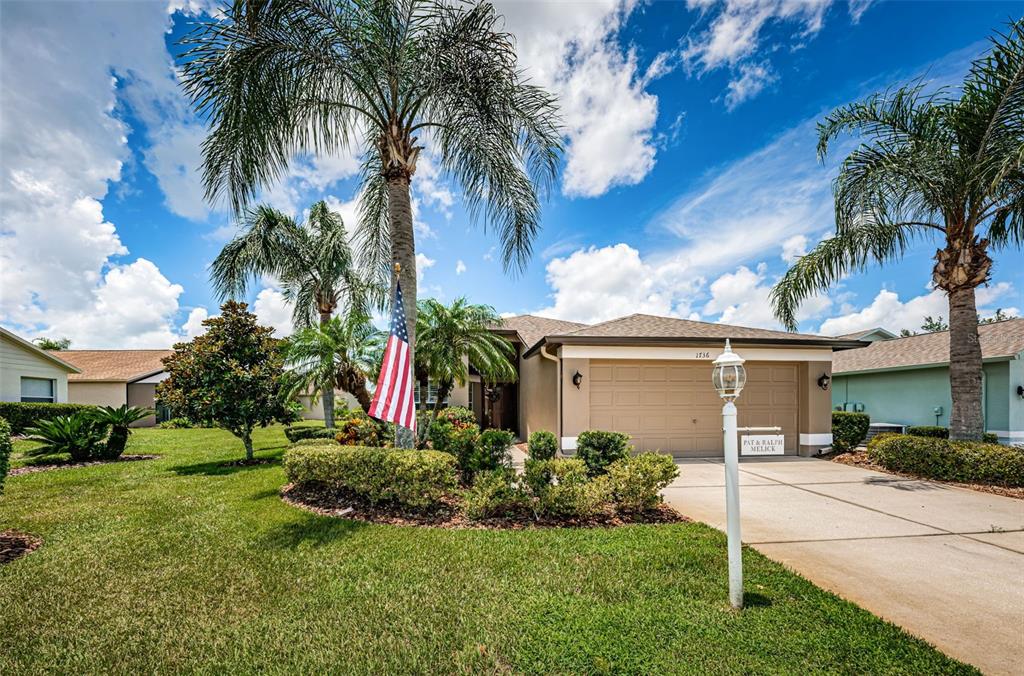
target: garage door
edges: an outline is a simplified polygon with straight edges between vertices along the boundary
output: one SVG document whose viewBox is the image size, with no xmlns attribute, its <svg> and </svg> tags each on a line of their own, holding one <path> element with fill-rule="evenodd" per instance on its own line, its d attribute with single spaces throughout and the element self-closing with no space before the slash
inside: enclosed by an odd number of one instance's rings
<svg viewBox="0 0 1024 676">
<path fill-rule="evenodd" d="M 708 362 L 592 360 L 590 370 L 590 428 L 623 432 L 630 435 L 637 450 L 670 452 L 678 456 L 708 457 L 722 455 L 721 418 L 722 402 L 710 383 L 711 366 Z M 796 453 L 798 436 L 798 366 L 794 363 L 762 363 L 747 363 L 748 382 L 738 402 L 740 426 L 782 426 L 788 453 Z"/>
</svg>

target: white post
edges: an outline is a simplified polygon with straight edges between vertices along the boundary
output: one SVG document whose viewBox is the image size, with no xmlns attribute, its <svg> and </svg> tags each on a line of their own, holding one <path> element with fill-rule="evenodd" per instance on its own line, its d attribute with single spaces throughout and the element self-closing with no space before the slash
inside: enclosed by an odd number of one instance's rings
<svg viewBox="0 0 1024 676">
<path fill-rule="evenodd" d="M 727 505 L 727 537 L 729 584 L 729 596 L 732 607 L 739 609 L 743 607 L 743 585 L 738 470 L 737 409 L 733 402 L 729 400 L 722 409 L 723 421 L 726 495 Z"/>
</svg>

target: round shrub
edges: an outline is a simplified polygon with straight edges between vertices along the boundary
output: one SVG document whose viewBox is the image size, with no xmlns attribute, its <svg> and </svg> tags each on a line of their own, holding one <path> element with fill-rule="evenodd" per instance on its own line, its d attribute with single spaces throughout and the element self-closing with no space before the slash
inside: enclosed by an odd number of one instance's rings
<svg viewBox="0 0 1024 676">
<path fill-rule="evenodd" d="M 440 410 L 437 417 L 445 419 L 454 424 L 468 425 L 473 424 L 477 424 L 477 420 L 473 411 L 467 407 L 455 406 L 451 406 Z"/>
<path fill-rule="evenodd" d="M 892 435 L 875 444 L 869 452 L 872 459 L 889 469 L 934 479 L 951 481 L 983 483 L 1013 487 L 1024 487 L 1024 449 L 980 442 L 954 441 L 938 438 L 907 435 Z"/>
<path fill-rule="evenodd" d="M 900 433 L 890 432 L 882 432 L 875 435 L 867 441 L 866 446 L 868 452 L 872 451 L 877 445 L 886 439 L 895 436 L 900 436 Z"/>
<path fill-rule="evenodd" d="M 291 443 L 306 439 L 334 439 L 337 433 L 336 428 L 328 428 L 320 426 L 308 425 L 303 426 L 289 426 L 284 429 L 285 436 Z"/>
<path fill-rule="evenodd" d="M 870 417 L 865 413 L 834 411 L 832 415 L 832 433 L 833 439 L 832 446 L 834 450 L 841 452 L 853 450 L 866 437 L 870 424 Z"/>
<path fill-rule="evenodd" d="M 12 451 L 11 432 L 10 425 L 5 418 L 0 418 L 0 494 L 2 496 L 5 479 L 9 469 L 9 459 Z"/>
<path fill-rule="evenodd" d="M 593 517 L 601 511 L 612 497 L 607 476 L 591 477 L 585 463 L 577 458 L 557 458 L 549 460 L 527 460 L 525 464 L 523 482 L 530 495 L 530 504 L 537 518 L 583 519 Z"/>
<path fill-rule="evenodd" d="M 479 520 L 492 518 L 520 516 L 528 511 L 531 501 L 530 495 L 518 481 L 513 471 L 503 468 L 496 470 L 478 473 L 475 477 L 471 488 L 467 489 L 464 494 L 464 507 L 467 518 L 474 520 Z"/>
<path fill-rule="evenodd" d="M 477 439 L 476 450 L 470 468 L 473 472 L 494 470 L 506 466 L 511 466 L 511 457 L 510 450 L 516 436 L 509 430 L 489 429 L 482 432 Z"/>
<path fill-rule="evenodd" d="M 678 469 L 672 456 L 658 453 L 642 453 L 634 456 L 629 456 L 616 461 L 607 467 L 607 471 L 613 497 L 618 507 L 623 510 L 636 512 L 654 508 L 663 500 L 659 492 L 669 485 L 678 475 Z"/>
<path fill-rule="evenodd" d="M 552 432 L 544 430 L 539 430 L 534 432 L 529 436 L 528 443 L 528 451 L 530 459 L 541 460 L 553 459 L 557 452 L 558 448 L 557 438 Z"/>
<path fill-rule="evenodd" d="M 588 473 L 593 476 L 605 473 L 607 466 L 616 461 L 629 455 L 631 449 L 628 444 L 630 437 L 624 433 L 593 430 L 581 432 L 577 439 L 577 455 L 586 465 Z"/>
<path fill-rule="evenodd" d="M 337 432 L 334 438 L 340 444 L 344 445 L 368 447 L 378 447 L 389 446 L 393 444 L 393 428 L 386 423 L 376 420 L 360 410 L 348 413 L 343 420 L 338 423 Z"/>
<path fill-rule="evenodd" d="M 934 426 L 928 425 L 926 426 L 910 426 L 906 428 L 906 434 L 913 436 L 945 439 L 949 439 L 949 432 L 948 428 L 941 426 Z"/>
<path fill-rule="evenodd" d="M 284 469 L 289 480 L 296 485 L 318 485 L 346 491 L 372 504 L 389 503 L 415 510 L 428 510 L 440 506 L 444 498 L 452 493 L 457 487 L 455 459 L 447 453 L 386 448 L 345 446 L 330 443 L 322 445 L 298 445 L 288 449 L 284 457 Z"/>
</svg>

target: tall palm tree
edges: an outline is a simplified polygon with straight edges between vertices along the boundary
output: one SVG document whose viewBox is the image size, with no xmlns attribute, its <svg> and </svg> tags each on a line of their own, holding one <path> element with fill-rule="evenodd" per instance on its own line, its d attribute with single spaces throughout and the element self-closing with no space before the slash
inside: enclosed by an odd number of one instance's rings
<svg viewBox="0 0 1024 676">
<path fill-rule="evenodd" d="M 335 387 L 354 396 L 364 411 L 369 411 L 371 397 L 367 388 L 367 380 L 377 377 L 387 335 L 374 327 L 368 316 L 355 310 L 344 317 L 333 317 L 321 325 L 308 327 L 297 332 L 288 339 L 286 346 L 286 367 L 294 377 L 295 390 L 307 391 L 312 388 L 318 388 L 323 392 L 332 391 Z"/>
<path fill-rule="evenodd" d="M 211 200 L 225 195 L 236 210 L 242 209 L 261 188 L 281 177 L 296 154 L 346 152 L 358 141 L 362 146 L 361 253 L 380 275 L 402 283 L 411 349 L 415 347 L 417 268 L 409 186 L 426 139 L 443 172 L 459 184 L 471 215 L 483 214 L 502 240 L 505 268 L 525 266 L 539 225 L 540 195 L 550 190 L 560 162 L 562 143 L 554 97 L 526 80 L 517 64 L 513 37 L 501 29 L 501 19 L 489 2 L 448 2 L 444 0 L 234 0 L 218 18 L 201 24 L 181 42 L 188 47 L 183 59 L 181 82 L 199 114 L 209 120 L 211 131 L 203 146 L 205 191 Z"/>
<path fill-rule="evenodd" d="M 825 290 L 848 273 L 864 269 L 870 262 L 885 263 L 899 260 L 918 238 L 939 241 L 932 277 L 933 284 L 947 294 L 949 307 L 951 411 L 950 436 L 954 439 L 980 439 L 984 430 L 981 382 L 982 368 L 975 289 L 989 281 L 992 266 L 991 251 L 1020 247 L 1024 238 L 1024 19 L 1010 25 L 1007 34 L 996 34 L 991 50 L 974 61 L 958 99 L 943 91 L 927 95 L 920 84 L 890 91 L 838 109 L 818 125 L 818 155 L 824 159 L 831 142 L 844 132 L 858 132 L 867 139 L 844 160 L 834 186 L 836 232 L 793 265 L 772 290 L 774 313 L 791 330 L 796 328 L 796 311 L 802 299 Z"/>
<path fill-rule="evenodd" d="M 468 366 L 474 368 L 487 380 L 494 382 L 513 382 L 518 375 L 511 361 L 515 354 L 514 348 L 508 340 L 492 332 L 491 328 L 501 323 L 501 318 L 491 306 L 470 304 L 463 296 L 447 306 L 433 299 L 421 300 L 418 314 L 419 350 L 417 358 L 428 378 L 436 382 L 438 389 L 434 410 L 436 416 L 456 383 L 464 387 L 469 377 Z"/>
<path fill-rule="evenodd" d="M 383 292 L 365 279 L 360 273 L 350 247 L 348 234 L 340 215 L 329 210 L 324 201 L 313 204 L 307 222 L 301 224 L 274 208 L 263 205 L 247 210 L 242 220 L 243 232 L 226 244 L 211 266 L 211 282 L 221 299 L 243 296 L 251 280 L 264 275 L 275 277 L 282 286 L 285 296 L 293 305 L 293 324 L 299 329 L 310 327 L 318 319 L 321 327 L 328 322 L 341 305 L 349 312 L 367 314 L 371 306 L 379 307 L 383 302 Z M 333 427 L 334 393 L 332 388 L 325 388 L 322 393 L 326 425 Z"/>
</svg>

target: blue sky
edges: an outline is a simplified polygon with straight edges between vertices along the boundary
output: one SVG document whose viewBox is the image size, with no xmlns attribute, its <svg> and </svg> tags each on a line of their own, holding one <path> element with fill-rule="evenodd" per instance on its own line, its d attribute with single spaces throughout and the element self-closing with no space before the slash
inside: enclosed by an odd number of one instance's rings
<svg viewBox="0 0 1024 676">
<path fill-rule="evenodd" d="M 1024 13 L 1024 2 L 833 2 L 826 0 L 595 2 L 498 2 L 529 74 L 560 97 L 568 147 L 558 188 L 543 208 L 543 227 L 529 268 L 519 276 L 504 274 L 485 224 L 468 222 L 455 186 L 448 182 L 427 153 L 414 179 L 421 293 L 449 301 L 461 295 L 508 313 L 532 312 L 582 321 L 597 321 L 638 311 L 755 326 L 776 327 L 765 300 L 768 288 L 794 258 L 827 234 L 833 226 L 829 185 L 848 138 L 824 167 L 814 159 L 814 122 L 835 106 L 922 75 L 935 86 L 957 83 L 994 29 Z M 0 322 L 26 336 L 69 336 L 76 347 L 162 347 L 198 331 L 200 320 L 218 310 L 207 279 L 207 266 L 235 229 L 226 212 L 202 201 L 199 146 L 205 132 L 174 84 L 175 43 L 208 5 L 198 0 L 162 2 L 4 2 L 0 27 L 2 218 L 0 266 Z M 945 298 L 927 287 L 935 244 L 924 240 L 901 264 L 854 275 L 805 306 L 801 329 L 836 334 L 868 327 L 917 328 L 925 315 L 946 315 Z M 313 201 L 327 199 L 353 228 L 358 148 L 345 157 L 298 158 L 288 177 L 260 197 L 299 218 Z M 992 284 L 978 293 L 982 310 L 1024 308 L 1024 253 L 997 253 Z M 287 334 L 289 309 L 271 279 L 255 281 L 249 299 L 264 322 Z"/>
</svg>

